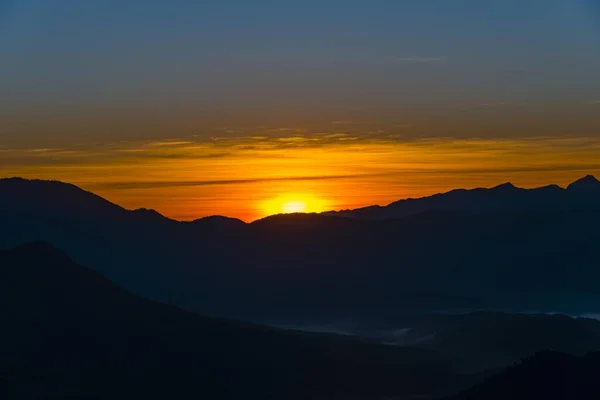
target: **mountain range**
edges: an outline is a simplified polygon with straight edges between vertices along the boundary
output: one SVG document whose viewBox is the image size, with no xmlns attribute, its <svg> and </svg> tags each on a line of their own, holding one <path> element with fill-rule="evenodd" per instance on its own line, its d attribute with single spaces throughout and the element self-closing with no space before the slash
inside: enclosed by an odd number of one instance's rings
<svg viewBox="0 0 600 400">
<path fill-rule="evenodd" d="M 599 391 L 596 377 L 600 365 L 597 354 L 585 355 L 588 350 L 600 349 L 600 321 L 557 316 L 480 313 L 456 315 L 429 315 L 403 322 L 415 327 L 404 334 L 419 336 L 434 330 L 427 340 L 407 346 L 377 344 L 374 338 L 363 340 L 349 336 L 298 332 L 206 317 L 132 295 L 93 270 L 75 264 L 68 255 L 44 242 L 33 242 L 0 252 L 0 354 L 0 392 L 6 399 L 43 399 L 217 398 L 306 399 L 312 398 L 395 399 L 435 398 L 459 392 L 453 399 L 525 398 L 530 399 L 592 399 Z M 495 354 L 504 357 L 501 363 Z M 566 353 L 550 352 L 558 349 Z"/>
<path fill-rule="evenodd" d="M 600 278 L 598 244 L 600 240 L 600 183 L 589 175 L 564 189 L 554 186 L 530 190 L 503 185 L 490 189 L 459 190 L 421 199 L 400 201 L 382 209 L 405 210 L 387 218 L 354 218 L 346 213 L 279 215 L 249 223 L 223 217 L 211 217 L 189 222 L 173 221 L 152 210 L 128 210 L 70 184 L 52 181 L 34 181 L 15 178 L 0 180 L 0 247 L 6 248 L 37 240 L 46 241 L 68 252 L 77 262 L 89 266 L 135 294 L 206 314 L 272 324 L 312 324 L 335 320 L 346 325 L 368 319 L 432 311 L 491 309 L 509 311 L 563 312 L 573 314 L 600 312 L 600 296 L 594 284 Z"/>
<path fill-rule="evenodd" d="M 554 186 L 536 189 L 520 189 L 508 184 L 489 189 L 460 190 L 421 199 L 404 200 L 390 205 L 334 213 L 279 215 L 249 223 L 217 216 L 186 222 L 175 221 L 149 209 L 127 210 L 76 186 L 54 181 L 33 181 L 16 178 L 0 180 L 0 250 L 0 279 L 0 396 L 13 399 L 246 398 L 277 399 L 426 399 L 471 400 L 496 399 L 595 399 L 598 395 L 600 320 L 562 315 L 596 313 L 600 310 L 599 267 L 600 183 L 589 175 L 564 189 Z"/>
<path fill-rule="evenodd" d="M 455 359 L 432 350 L 386 346 L 342 336 L 293 332 L 205 317 L 132 295 L 92 270 L 75 264 L 68 256 L 47 243 L 37 242 L 0 252 L 0 383 L 0 394 L 7 399 L 126 399 L 203 398 L 226 399 L 249 398 L 274 399 L 343 398 L 370 399 L 374 397 L 428 395 L 456 390 L 473 381 L 473 377 L 456 372 L 460 367 Z"/>
<path fill-rule="evenodd" d="M 363 340 L 349 336 L 299 332 L 206 317 L 132 295 L 91 269 L 77 265 L 63 252 L 44 242 L 33 242 L 0 252 L 0 366 L 0 395 L 14 400 L 47 399 L 214 398 L 219 399 L 255 398 L 268 399 L 437 399 L 445 395 L 447 400 L 532 399 L 596 399 L 600 390 L 596 380 L 600 365 L 598 354 L 585 352 L 600 348 L 600 321 L 562 316 L 489 313 L 446 315 L 427 315 L 393 323 L 408 323 L 415 328 L 395 331 L 396 338 L 427 336 L 425 340 L 407 345 L 376 343 L 375 338 Z"/>
<path fill-rule="evenodd" d="M 422 198 L 400 200 L 383 207 L 379 206 L 371 206 L 352 210 L 334 211 L 327 212 L 324 214 L 363 219 L 377 219 L 400 218 L 428 211 L 461 211 L 481 213 L 490 212 L 527 212 L 550 211 L 573 211 L 591 209 L 598 209 L 600 205 L 600 182 L 593 175 L 587 175 L 563 188 L 557 185 L 551 185 L 530 189 L 519 188 L 508 182 L 492 188 L 458 189 L 449 192 Z"/>
</svg>

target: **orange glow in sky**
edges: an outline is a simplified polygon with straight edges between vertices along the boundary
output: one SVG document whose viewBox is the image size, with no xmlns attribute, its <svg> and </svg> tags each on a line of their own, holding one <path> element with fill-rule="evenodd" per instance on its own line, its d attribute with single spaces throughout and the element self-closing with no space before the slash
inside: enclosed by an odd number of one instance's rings
<svg viewBox="0 0 600 400">
<path fill-rule="evenodd" d="M 588 173 L 597 174 L 600 170 L 600 138 L 446 139 L 417 139 L 407 140 L 389 135 L 354 136 L 340 133 L 315 135 L 296 134 L 278 137 L 258 136 L 243 137 L 120 143 L 102 147 L 40 148 L 16 149 L 0 148 L 0 177 L 19 176 L 26 178 L 53 179 L 69 182 L 91 191 L 127 208 L 153 208 L 174 219 L 189 220 L 211 215 L 225 215 L 250 221 L 274 214 L 300 212 L 318 212 L 335 209 L 345 209 L 377 204 L 384 205 L 402 198 L 423 196 L 458 188 L 489 187 L 508 181 L 525 188 L 553 183 L 564 185 Z"/>
<path fill-rule="evenodd" d="M 329 210 L 331 206 L 327 200 L 319 198 L 317 194 L 303 193 L 298 193 L 291 192 L 287 193 L 283 193 L 279 196 L 263 201 L 262 205 L 263 215 L 270 215 L 284 213 L 315 213 Z"/>
</svg>

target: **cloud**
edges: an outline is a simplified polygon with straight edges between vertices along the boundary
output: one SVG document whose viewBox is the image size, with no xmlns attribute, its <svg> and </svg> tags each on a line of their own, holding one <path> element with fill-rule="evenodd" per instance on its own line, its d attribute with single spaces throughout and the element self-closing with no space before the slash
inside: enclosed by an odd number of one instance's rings
<svg viewBox="0 0 600 400">
<path fill-rule="evenodd" d="M 92 148 L 54 149 L 3 149 L 0 164 L 3 174 L 59 179 L 68 176 L 73 182 L 96 183 L 102 189 L 126 189 L 160 187 L 228 185 L 263 182 L 324 181 L 379 176 L 408 176 L 405 174 L 461 174 L 480 175 L 502 173 L 531 173 L 596 170 L 600 167 L 595 160 L 600 159 L 600 137 L 536 137 L 512 139 L 464 139 L 436 137 L 414 139 L 383 131 L 374 131 L 369 134 L 327 133 L 277 137 L 257 136 L 226 138 L 216 141 L 207 139 L 195 141 L 169 141 L 170 145 L 157 145 L 153 142 L 124 143 Z"/>
<path fill-rule="evenodd" d="M 451 169 L 435 171 L 438 174 L 446 175 L 447 174 L 453 174 L 457 175 L 462 174 L 499 174 L 520 173 L 543 172 L 576 171 L 589 171 L 600 170 L 600 164 L 594 163 L 584 163 L 580 164 L 568 164 L 546 165 L 518 166 L 504 166 L 489 168 L 462 168 L 460 167 Z M 432 171 L 416 170 L 404 170 L 403 173 L 412 173 L 410 174 L 426 173 L 430 174 Z"/>
<path fill-rule="evenodd" d="M 64 149 L 48 148 L 36 148 L 32 149 L 28 149 L 27 151 L 33 153 L 58 153 L 64 151 Z"/>
<path fill-rule="evenodd" d="M 275 182 L 308 181 L 322 181 L 331 180 L 354 179 L 388 175 L 391 173 L 379 173 L 375 174 L 330 175 L 308 176 L 275 177 L 269 178 L 234 179 L 214 180 L 201 180 L 179 181 L 147 181 L 111 182 L 89 183 L 85 186 L 89 188 L 100 189 L 118 189 L 122 190 L 131 189 L 148 189 L 176 187 L 212 186 L 246 184 L 250 183 Z"/>
<path fill-rule="evenodd" d="M 265 130 L 265 133 L 276 133 L 274 134 L 281 133 L 306 133 L 306 129 L 305 128 L 297 127 L 278 127 L 276 128 L 270 128 Z"/>
<path fill-rule="evenodd" d="M 168 140 L 151 142 L 146 145 L 149 147 L 177 147 L 189 145 L 194 143 L 195 142 L 178 140 L 174 139 L 175 140 Z"/>
</svg>

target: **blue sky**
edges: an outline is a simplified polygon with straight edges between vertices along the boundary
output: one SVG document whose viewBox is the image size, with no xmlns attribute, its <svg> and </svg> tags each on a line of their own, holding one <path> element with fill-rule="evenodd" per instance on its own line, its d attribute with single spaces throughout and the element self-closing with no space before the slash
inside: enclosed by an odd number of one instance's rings
<svg viewBox="0 0 600 400">
<path fill-rule="evenodd" d="M 600 42 L 600 16 L 598 2 L 589 0 L 464 1 L 459 0 L 363 1 L 141 1 L 18 0 L 1 2 L 2 89 L 0 103 L 4 109 L 42 109 L 80 107 L 192 107 L 233 109 L 285 107 L 330 108 L 417 106 L 443 106 L 452 103 L 484 103 L 514 101 L 559 102 L 595 100 L 599 96 Z"/>
</svg>

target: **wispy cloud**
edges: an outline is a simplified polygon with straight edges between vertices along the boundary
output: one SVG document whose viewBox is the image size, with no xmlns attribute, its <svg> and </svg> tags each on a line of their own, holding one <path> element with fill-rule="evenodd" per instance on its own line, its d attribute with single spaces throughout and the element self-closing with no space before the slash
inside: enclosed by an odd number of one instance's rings
<svg viewBox="0 0 600 400">
<path fill-rule="evenodd" d="M 429 153 L 436 152 L 448 155 L 452 154 L 467 157 L 498 151 L 505 155 L 537 150 L 536 159 L 546 153 L 553 153 L 568 150 L 572 152 L 600 151 L 600 137 L 572 138 L 538 137 L 514 139 L 489 139 L 473 138 L 469 139 L 443 138 L 413 138 L 382 130 L 377 130 L 359 134 L 340 132 L 313 134 L 296 134 L 280 136 L 259 136 L 214 138 L 194 141 L 184 140 L 174 140 L 155 142 L 122 143 L 92 148 L 55 149 L 45 148 L 23 149 L 2 149 L 3 154 L 0 165 L 73 165 L 79 163 L 83 165 L 106 164 L 122 165 L 137 164 L 144 160 L 206 160 L 231 159 L 231 161 L 256 157 L 268 157 L 275 156 L 294 157 L 295 152 L 320 150 L 349 152 L 359 148 L 363 151 L 373 150 L 399 154 L 410 153 L 411 157 L 426 159 Z M 288 153 L 279 153 L 284 150 Z"/>
<path fill-rule="evenodd" d="M 59 153 L 64 151 L 64 149 L 46 148 L 32 148 L 34 149 L 29 149 L 26 151 L 33 153 L 43 153 L 54 154 Z"/>
<path fill-rule="evenodd" d="M 294 176 L 284 177 L 261 178 L 239 179 L 211 180 L 170 181 L 123 181 L 92 183 L 88 183 L 87 186 L 98 189 L 152 189 L 157 188 L 180 187 L 210 186 L 233 185 L 253 183 L 278 182 L 324 181 L 333 180 L 342 180 L 382 176 L 392 174 L 388 171 L 387 173 L 367 174 L 341 175 Z"/>
<path fill-rule="evenodd" d="M 600 170 L 600 164 L 585 162 L 584 163 L 572 164 L 537 165 L 527 166 L 501 166 L 489 168 L 473 168 L 469 167 L 444 170 L 440 170 L 436 172 L 442 175 L 473 174 L 495 174 L 497 175 L 519 173 L 546 172 L 584 171 Z M 426 173 L 430 175 L 431 171 L 427 171 L 416 169 L 415 170 L 401 171 L 404 173 L 421 174 Z"/>
<path fill-rule="evenodd" d="M 307 130 L 305 128 L 297 127 L 277 127 L 275 128 L 271 128 L 265 129 L 265 133 L 275 134 L 279 134 L 302 133 L 306 133 Z"/>
<path fill-rule="evenodd" d="M 189 145 L 194 143 L 190 141 L 185 141 L 173 139 L 174 140 L 168 140 L 151 142 L 146 145 L 149 147 L 176 147 Z"/>
</svg>

